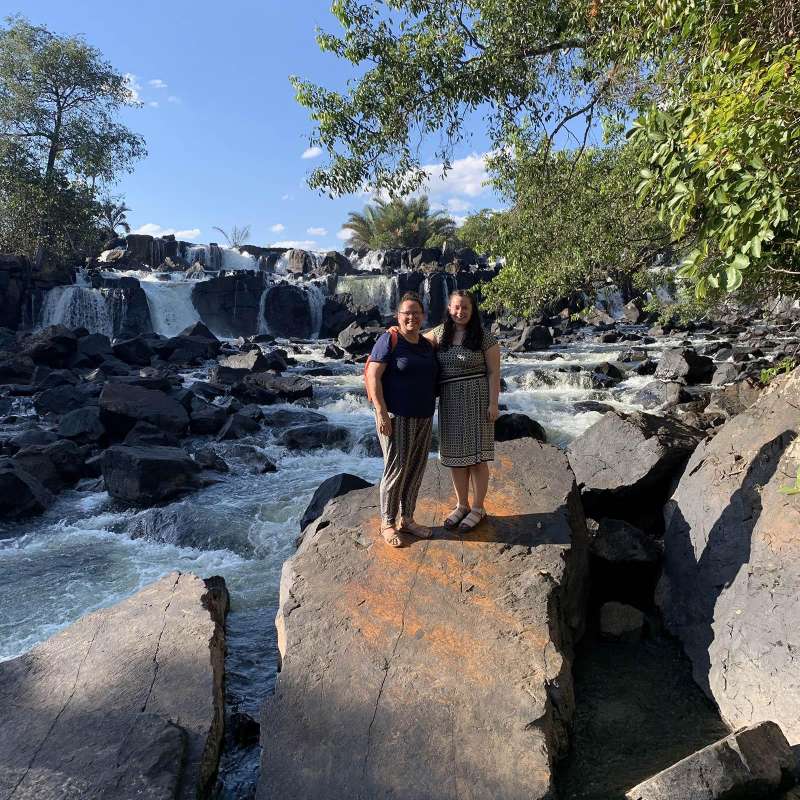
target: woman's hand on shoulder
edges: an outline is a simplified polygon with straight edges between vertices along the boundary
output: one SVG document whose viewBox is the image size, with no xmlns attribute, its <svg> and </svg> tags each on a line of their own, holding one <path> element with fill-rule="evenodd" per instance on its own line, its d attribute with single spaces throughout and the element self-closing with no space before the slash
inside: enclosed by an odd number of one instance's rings
<svg viewBox="0 0 800 800">
<path fill-rule="evenodd" d="M 435 331 L 437 329 L 433 329 L 423 333 L 423 337 L 430 342 L 435 349 L 437 349 L 439 344 Z"/>
</svg>

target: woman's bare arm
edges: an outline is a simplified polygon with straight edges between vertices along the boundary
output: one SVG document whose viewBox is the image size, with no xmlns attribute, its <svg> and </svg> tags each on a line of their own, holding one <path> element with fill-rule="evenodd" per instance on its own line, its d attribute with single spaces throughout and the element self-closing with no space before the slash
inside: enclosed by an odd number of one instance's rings
<svg viewBox="0 0 800 800">
<path fill-rule="evenodd" d="M 433 329 L 423 333 L 423 337 L 429 341 L 435 349 L 438 349 L 439 343 Z"/>
<path fill-rule="evenodd" d="M 500 413 L 498 408 L 500 388 L 500 346 L 496 344 L 485 351 L 485 357 L 489 387 L 489 404 L 487 410 L 487 418 L 489 422 L 494 422 Z"/>
<path fill-rule="evenodd" d="M 367 366 L 366 375 L 366 379 L 369 395 L 372 399 L 375 411 L 378 421 L 378 426 L 380 433 L 387 436 L 391 436 L 392 430 L 392 421 L 389 415 L 384 396 L 382 386 L 382 376 L 386 369 L 386 363 L 369 361 L 371 362 Z"/>
</svg>

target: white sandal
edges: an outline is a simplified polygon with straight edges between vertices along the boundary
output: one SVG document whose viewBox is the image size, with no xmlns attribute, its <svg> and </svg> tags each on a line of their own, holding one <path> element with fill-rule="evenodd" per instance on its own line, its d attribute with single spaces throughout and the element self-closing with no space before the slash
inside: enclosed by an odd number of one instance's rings
<svg viewBox="0 0 800 800">
<path fill-rule="evenodd" d="M 469 532 L 473 530 L 486 518 L 487 514 L 483 508 L 473 508 L 464 518 L 458 526 L 458 530 L 461 532 Z"/>
<path fill-rule="evenodd" d="M 453 529 L 457 527 L 471 511 L 470 507 L 468 506 L 457 505 L 455 509 L 447 516 L 443 522 L 443 526 L 447 529 Z"/>
</svg>

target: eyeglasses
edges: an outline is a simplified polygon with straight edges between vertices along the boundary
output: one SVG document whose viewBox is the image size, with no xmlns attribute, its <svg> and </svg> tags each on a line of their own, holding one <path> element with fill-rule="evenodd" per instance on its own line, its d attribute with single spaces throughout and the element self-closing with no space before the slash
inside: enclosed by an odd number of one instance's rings
<svg viewBox="0 0 800 800">
<path fill-rule="evenodd" d="M 400 311 L 402 312 L 398 312 L 398 316 L 411 317 L 422 317 L 423 313 L 419 311 L 408 311 L 404 312 Z"/>
</svg>

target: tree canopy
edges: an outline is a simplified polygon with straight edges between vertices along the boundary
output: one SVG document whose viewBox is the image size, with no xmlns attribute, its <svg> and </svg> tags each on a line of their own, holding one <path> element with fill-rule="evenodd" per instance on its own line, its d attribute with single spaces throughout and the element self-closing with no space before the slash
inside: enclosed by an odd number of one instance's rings
<svg viewBox="0 0 800 800">
<path fill-rule="evenodd" d="M 432 211 L 427 196 L 415 196 L 406 199 L 398 198 L 390 200 L 378 199 L 364 208 L 363 212 L 351 212 L 343 228 L 350 231 L 349 245 L 357 249 L 364 248 L 374 249 L 409 248 L 441 245 L 446 239 L 455 237 L 455 222 L 442 210 Z"/>
<path fill-rule="evenodd" d="M 502 230 L 526 233 L 511 224 L 515 213 L 520 220 L 534 201 L 520 179 L 536 170 L 534 185 L 547 195 L 546 175 L 554 167 L 563 172 L 554 151 L 565 150 L 572 184 L 597 168 L 598 153 L 581 156 L 600 118 L 631 128 L 631 151 L 638 160 L 638 204 L 645 215 L 651 205 L 676 242 L 688 251 L 681 275 L 701 297 L 712 299 L 729 290 L 752 294 L 798 288 L 798 196 L 797 191 L 800 90 L 796 3 L 789 0 L 569 0 L 555 4 L 541 0 L 335 0 L 332 9 L 342 29 L 340 33 L 319 32 L 320 48 L 352 63 L 356 75 L 341 92 L 293 77 L 299 102 L 309 108 L 316 125 L 312 142 L 326 149 L 331 159 L 311 174 L 309 184 L 332 194 L 359 191 L 365 186 L 403 195 L 428 177 L 420 158 L 422 139 L 439 141 L 437 155 L 446 170 L 465 132 L 464 119 L 472 112 L 484 113 L 493 142 L 494 170 L 504 193 L 524 207 L 507 215 Z M 568 240 L 589 247 L 579 228 L 593 228 L 598 208 L 584 204 L 569 215 L 576 226 Z M 505 299 L 525 305 L 526 283 L 506 277 Z M 623 196 L 630 205 L 625 218 L 637 216 L 629 180 L 633 163 L 627 155 Z M 558 275 L 565 275 L 576 261 L 568 258 Z M 505 247 L 513 248 L 512 238 L 500 236 Z M 617 143 L 612 158 L 622 157 Z"/>
<path fill-rule="evenodd" d="M 0 27 L 0 209 L 4 222 L 0 227 L 0 248 L 35 254 L 40 261 L 45 250 L 58 257 L 79 253 L 92 228 L 89 223 L 103 212 L 97 203 L 97 192 L 146 153 L 142 139 L 116 120 L 118 110 L 133 101 L 125 79 L 92 47 L 79 37 L 60 36 L 18 17 L 7 19 L 5 27 Z"/>
</svg>

